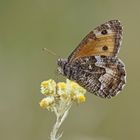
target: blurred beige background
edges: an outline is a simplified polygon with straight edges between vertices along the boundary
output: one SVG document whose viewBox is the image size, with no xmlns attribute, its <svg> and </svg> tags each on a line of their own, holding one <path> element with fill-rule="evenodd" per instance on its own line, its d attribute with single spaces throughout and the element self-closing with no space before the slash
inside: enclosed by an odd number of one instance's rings
<svg viewBox="0 0 140 140">
<path fill-rule="evenodd" d="M 70 53 L 90 30 L 104 22 L 113 19 L 120 19 L 124 26 L 124 35 L 122 47 L 119 56 L 125 63 L 128 77 L 127 78 L 127 84 L 122 92 L 117 97 L 110 100 L 103 100 L 89 93 L 87 95 L 87 99 L 85 103 L 79 106 L 73 105 L 73 106 L 69 115 L 62 127 L 64 134 L 61 140 L 136 140 L 140 139 L 140 93 L 139 89 L 140 85 L 140 9 L 140 0 L 135 0 L 131 1 L 111 0 L 58 0 L 0 0 L 0 140 L 49 140 L 49 135 L 56 116 L 52 113 L 41 109 L 38 104 L 42 97 L 40 90 L 40 82 L 50 78 L 57 79 L 56 70 L 56 57 L 55 57 L 40 50 L 45 47 L 57 53 L 58 56 L 67 57 Z M 66 80 L 61 76 L 59 76 L 59 80 Z"/>
</svg>

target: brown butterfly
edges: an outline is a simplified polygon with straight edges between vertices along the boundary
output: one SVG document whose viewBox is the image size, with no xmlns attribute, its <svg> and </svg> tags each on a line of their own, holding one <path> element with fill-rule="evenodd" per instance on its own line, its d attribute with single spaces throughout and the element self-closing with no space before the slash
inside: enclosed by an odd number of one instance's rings
<svg viewBox="0 0 140 140">
<path fill-rule="evenodd" d="M 124 86 L 126 82 L 126 76 L 125 67 L 123 63 L 117 56 L 118 53 L 121 45 L 122 39 L 122 26 L 118 20 L 111 20 L 99 26 L 89 33 L 81 42 L 78 46 L 67 59 L 58 59 L 58 69 L 59 73 L 76 82 L 83 87 L 88 91 L 94 94 L 103 98 L 110 98 L 116 95 L 121 91 Z"/>
</svg>

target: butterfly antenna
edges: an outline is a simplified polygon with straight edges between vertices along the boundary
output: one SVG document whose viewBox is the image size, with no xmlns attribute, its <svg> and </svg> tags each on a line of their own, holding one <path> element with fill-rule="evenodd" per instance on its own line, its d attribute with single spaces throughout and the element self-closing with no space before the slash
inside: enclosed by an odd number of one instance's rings
<svg viewBox="0 0 140 140">
<path fill-rule="evenodd" d="M 56 53 L 46 48 L 42 48 L 42 51 L 44 51 L 52 55 L 57 56 Z"/>
<path fill-rule="evenodd" d="M 56 57 L 57 59 L 60 58 L 56 53 L 46 48 L 42 48 L 42 51 L 45 52 L 46 52 Z M 58 76 L 57 65 L 55 70 L 54 69 L 54 74 L 53 75 L 55 79 L 56 77 L 58 83 Z"/>
</svg>

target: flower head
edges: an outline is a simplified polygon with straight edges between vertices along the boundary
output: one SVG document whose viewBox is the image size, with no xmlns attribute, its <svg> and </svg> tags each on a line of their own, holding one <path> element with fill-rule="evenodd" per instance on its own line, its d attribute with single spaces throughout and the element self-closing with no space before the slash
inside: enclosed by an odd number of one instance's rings
<svg viewBox="0 0 140 140">
<path fill-rule="evenodd" d="M 41 84 L 41 93 L 45 95 L 55 94 L 56 90 L 56 84 L 54 80 L 50 79 L 51 80 L 43 81 Z"/>
<path fill-rule="evenodd" d="M 66 82 L 67 83 L 63 82 L 56 83 L 54 80 L 50 79 L 51 80 L 43 81 L 41 84 L 41 93 L 45 95 L 46 97 L 40 102 L 40 106 L 43 108 L 48 108 L 46 109 L 50 108 L 54 109 L 54 107 L 58 107 L 59 105 L 64 104 L 62 105 L 74 102 L 79 103 L 85 102 L 85 98 L 84 93 L 85 95 L 86 91 L 83 87 L 80 86 L 76 83 L 67 79 Z M 53 107 L 52 105 L 53 103 Z"/>
</svg>

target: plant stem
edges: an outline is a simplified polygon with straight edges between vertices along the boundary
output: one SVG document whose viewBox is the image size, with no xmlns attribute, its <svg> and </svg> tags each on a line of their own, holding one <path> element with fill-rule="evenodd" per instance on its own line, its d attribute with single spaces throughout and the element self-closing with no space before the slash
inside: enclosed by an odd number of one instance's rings
<svg viewBox="0 0 140 140">
<path fill-rule="evenodd" d="M 53 140 L 59 140 L 61 138 L 62 134 L 63 133 L 59 134 L 58 135 L 58 131 L 61 125 L 67 116 L 70 108 L 71 106 L 70 104 L 69 106 L 63 113 L 62 111 L 60 115 L 60 111 L 59 114 L 57 110 L 55 110 L 56 117 L 56 121 L 51 132 L 50 139 Z"/>
</svg>

